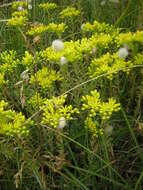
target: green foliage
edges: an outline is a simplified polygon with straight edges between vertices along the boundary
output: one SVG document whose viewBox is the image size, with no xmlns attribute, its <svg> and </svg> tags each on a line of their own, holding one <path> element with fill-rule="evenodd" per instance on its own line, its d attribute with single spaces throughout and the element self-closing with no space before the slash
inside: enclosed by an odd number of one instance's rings
<svg viewBox="0 0 143 190">
<path fill-rule="evenodd" d="M 88 22 L 83 24 L 82 26 L 82 30 L 85 32 L 101 33 L 103 32 L 104 33 L 111 33 L 115 32 L 118 33 L 119 31 L 119 30 L 115 28 L 115 27 L 105 23 L 100 23 L 96 21 L 94 21 L 93 24 L 91 24 Z"/>
<path fill-rule="evenodd" d="M 22 16 L 16 16 L 12 17 L 12 18 L 8 20 L 7 25 L 9 26 L 20 27 L 25 26 L 27 19 L 26 17 Z"/>
<path fill-rule="evenodd" d="M 17 1 L 19 2 L 13 2 L 12 4 L 12 8 L 13 10 L 17 10 L 18 8 L 18 7 L 22 6 L 20 7 L 27 8 L 27 2 L 21 1 Z"/>
<path fill-rule="evenodd" d="M 4 73 L 6 73 L 8 71 L 10 72 L 20 64 L 20 60 L 16 57 L 16 51 L 12 50 L 11 51 L 7 52 L 9 51 L 3 51 L 0 55 L 0 60 L 1 64 L 0 71 Z"/>
<path fill-rule="evenodd" d="M 29 30 L 27 33 L 27 34 L 31 36 L 36 35 L 42 34 L 46 32 L 51 33 L 55 33 L 59 36 L 61 36 L 61 34 L 65 31 L 66 27 L 67 26 L 63 23 L 59 24 L 51 23 L 47 25 L 46 26 L 42 24 Z"/>
<path fill-rule="evenodd" d="M 109 97 L 108 102 L 104 102 L 101 100 L 99 92 L 96 91 L 98 90 L 93 90 L 95 91 L 91 91 L 91 95 L 87 95 L 82 97 L 82 110 L 86 110 L 88 111 L 88 115 L 85 121 L 85 126 L 90 129 L 90 130 L 96 138 L 98 135 L 98 133 L 103 134 L 103 130 L 102 127 L 104 126 L 100 125 L 99 124 L 100 119 L 96 119 L 100 116 L 101 120 L 101 123 L 106 121 L 106 123 L 108 119 L 109 120 L 113 112 L 116 112 L 120 110 L 120 104 L 115 102 L 117 101 L 116 100 L 112 98 L 110 98 Z M 99 127 L 100 126 L 100 130 L 98 129 Z M 95 123 L 94 121 L 95 119 Z"/>
<path fill-rule="evenodd" d="M 27 122 L 24 115 L 21 114 L 23 113 L 15 113 L 17 112 L 10 110 L 12 109 L 6 110 L 5 109 L 6 105 L 7 107 L 7 103 L 3 101 L 0 101 L 0 124 L 1 122 L 0 130 L 0 134 L 3 135 L 15 137 L 27 136 L 28 135 L 30 130 L 29 128 L 32 123 L 29 121 Z"/>
<path fill-rule="evenodd" d="M 118 53 L 112 55 L 108 53 L 106 54 L 101 57 L 97 59 L 94 59 L 90 65 L 89 70 L 89 74 L 91 77 L 95 77 L 105 73 L 107 74 L 107 78 L 111 79 L 111 80 L 113 79 L 113 75 L 117 74 L 119 71 L 123 71 L 124 72 L 129 73 L 129 72 L 133 67 L 133 63 L 131 61 L 127 61 L 123 59 L 119 58 Z"/>
<path fill-rule="evenodd" d="M 73 7 L 68 7 L 64 9 L 63 9 L 61 13 L 60 14 L 61 18 L 66 18 L 67 17 L 71 18 L 76 17 L 80 14 L 79 10 L 77 10 Z"/>
<path fill-rule="evenodd" d="M 27 17 L 28 15 L 28 11 L 27 10 L 23 10 L 21 11 L 16 11 L 12 13 L 12 17 L 18 17 L 22 16 L 23 17 Z M 12 23 L 11 22 L 11 24 L 12 24 Z"/>
<path fill-rule="evenodd" d="M 64 107 L 66 96 L 62 96 L 58 98 L 53 97 L 52 99 L 48 99 L 44 101 L 43 111 L 42 122 L 44 124 L 50 125 L 51 126 L 55 128 L 57 128 L 58 127 L 60 118 L 64 117 L 66 120 L 67 121 L 71 120 L 72 119 L 72 115 L 75 113 L 79 113 L 80 112 L 76 109 L 78 108 L 73 108 L 72 105 L 67 105 L 69 106 L 65 105 Z"/>
<path fill-rule="evenodd" d="M 27 51 L 25 51 L 25 55 L 22 60 L 22 64 L 27 68 L 32 67 L 34 64 L 34 57 L 31 55 L 33 54 L 31 54 Z"/>
<path fill-rule="evenodd" d="M 47 11 L 57 8 L 57 5 L 54 3 L 41 3 L 40 5 L 39 3 L 39 8 L 43 9 Z"/>
<path fill-rule="evenodd" d="M 56 70 L 48 70 L 48 68 L 46 67 L 44 67 L 36 73 L 35 74 L 34 76 L 31 76 L 30 81 L 31 84 L 35 84 L 37 82 L 39 86 L 40 86 L 44 89 L 43 90 L 51 87 L 53 82 L 62 80 L 63 79 L 60 73 L 55 71 Z"/>
<path fill-rule="evenodd" d="M 1 22 L 0 87 L 0 162 L 1 189 L 43 189 L 96 189 L 137 189 L 142 189 L 142 155 L 142 137 L 143 133 L 142 124 L 142 97 L 143 93 L 142 86 L 143 46 L 143 32 L 141 28 L 141 23 L 128 22 L 131 15 L 128 11 L 132 8 L 132 2 L 111 1 L 81 0 L 77 1 L 67 0 L 44 2 L 40 0 L 34 1 L 18 1 L 3 6 L 0 18 L 5 18 Z M 143 6 L 136 1 L 136 6 L 141 8 L 137 10 L 133 10 L 132 17 L 136 18 L 141 16 Z M 127 29 L 128 24 L 132 24 L 133 28 Z M 123 26 L 122 29 L 116 26 Z"/>
</svg>

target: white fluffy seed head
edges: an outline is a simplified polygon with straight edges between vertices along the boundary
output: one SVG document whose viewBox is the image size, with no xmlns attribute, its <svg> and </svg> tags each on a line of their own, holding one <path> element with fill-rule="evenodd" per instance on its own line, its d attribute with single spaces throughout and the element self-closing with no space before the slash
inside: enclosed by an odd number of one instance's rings
<svg viewBox="0 0 143 190">
<path fill-rule="evenodd" d="M 101 1 L 100 5 L 103 6 L 106 4 L 106 1 L 104 0 L 102 1 Z"/>
<path fill-rule="evenodd" d="M 56 41 L 55 39 L 52 43 L 52 47 L 54 51 L 62 51 L 64 47 L 64 42 L 63 44 L 62 40 L 58 39 Z"/>
<path fill-rule="evenodd" d="M 30 4 L 28 4 L 28 10 L 32 10 L 32 5 Z"/>
<path fill-rule="evenodd" d="M 106 126 L 104 130 L 105 134 L 109 136 L 112 135 L 113 131 L 113 126 L 109 125 L 110 126 Z"/>
<path fill-rule="evenodd" d="M 60 59 L 60 65 L 62 66 L 66 64 L 67 62 L 67 61 L 66 57 L 62 56 Z"/>
<path fill-rule="evenodd" d="M 18 6 L 17 10 L 20 12 L 21 11 L 23 11 L 23 7 L 22 6 Z"/>
<path fill-rule="evenodd" d="M 129 53 L 127 48 L 125 47 L 123 47 L 119 49 L 118 54 L 119 58 L 124 58 L 125 59 L 128 55 Z"/>
<path fill-rule="evenodd" d="M 66 121 L 65 117 L 61 117 L 59 120 L 58 130 L 59 129 L 63 129 L 66 125 Z"/>
</svg>

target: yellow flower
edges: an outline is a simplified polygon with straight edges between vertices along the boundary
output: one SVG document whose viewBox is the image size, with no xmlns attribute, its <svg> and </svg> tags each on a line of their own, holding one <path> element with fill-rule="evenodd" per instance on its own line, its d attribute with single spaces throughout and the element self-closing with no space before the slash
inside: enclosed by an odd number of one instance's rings
<svg viewBox="0 0 143 190">
<path fill-rule="evenodd" d="M 7 25 L 10 26 L 20 27 L 25 26 L 26 22 L 27 22 L 27 18 L 23 16 L 16 16 L 12 17 L 12 18 L 8 20 Z"/>
<path fill-rule="evenodd" d="M 49 3 L 41 3 L 39 6 L 39 8 L 43 9 L 47 11 L 57 8 L 57 5 L 55 3 L 51 3 L 47 2 Z"/>
<path fill-rule="evenodd" d="M 50 126 L 56 128 L 61 128 L 65 127 L 67 121 L 71 120 L 74 113 L 79 113 L 78 109 L 77 108 L 73 108 L 72 105 L 65 105 L 66 95 L 65 96 L 61 96 L 56 98 L 56 97 L 51 98 L 53 99 L 47 99 L 44 101 L 44 105 L 41 107 L 43 111 L 42 119 L 42 123 Z"/>
<path fill-rule="evenodd" d="M 61 81 L 63 78 L 60 73 L 61 72 L 57 72 L 54 70 L 50 70 L 46 67 L 43 67 L 43 68 L 39 70 L 36 74 L 31 76 L 30 80 L 30 84 L 31 82 L 32 84 L 38 82 L 38 84 L 43 88 L 41 89 L 45 89 L 50 88 L 55 81 Z"/>
<path fill-rule="evenodd" d="M 73 7 L 68 7 L 63 10 L 62 11 L 60 14 L 61 18 L 71 17 L 69 18 L 74 17 L 75 17 L 79 15 L 80 13 L 81 12 Z"/>
<path fill-rule="evenodd" d="M 20 112 L 21 113 L 16 113 L 16 112 L 10 109 L 6 109 L 6 108 L 8 105 L 8 103 L 2 100 L 1 102 L 0 100 L 0 124 L 1 122 L 0 129 L 0 134 L 2 134 L 8 136 L 19 136 L 17 137 L 27 136 L 29 133 L 29 127 L 32 123 L 32 121 L 31 120 L 27 121 L 26 120 L 25 116 Z"/>
</svg>

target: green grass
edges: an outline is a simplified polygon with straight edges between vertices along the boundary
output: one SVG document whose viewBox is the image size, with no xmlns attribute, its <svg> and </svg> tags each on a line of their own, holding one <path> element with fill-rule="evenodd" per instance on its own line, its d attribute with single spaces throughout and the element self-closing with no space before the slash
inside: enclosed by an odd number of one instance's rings
<svg viewBox="0 0 143 190">
<path fill-rule="evenodd" d="M 143 134 L 142 97 L 143 93 L 142 80 L 142 64 L 135 64 L 128 75 L 122 72 L 121 67 L 112 82 L 106 78 L 109 73 L 103 73 L 91 79 L 88 74 L 88 68 L 93 58 L 98 58 L 108 52 L 111 54 L 117 51 L 120 47 L 114 47 L 115 44 L 110 44 L 108 48 L 97 48 L 97 55 L 83 53 L 81 61 L 69 62 L 61 68 L 58 64 L 51 62 L 47 62 L 43 59 L 37 57 L 36 52 L 44 50 L 51 45 L 53 40 L 57 38 L 57 34 L 43 33 L 40 37 L 40 43 L 33 43 L 33 38 L 26 35 L 27 28 L 21 27 L 8 27 L 5 20 L 11 17 L 12 10 L 7 1 L 0 5 L 0 50 L 4 52 L 12 49 L 16 51 L 16 57 L 21 63 L 13 68 L 11 72 L 7 70 L 5 74 L 4 80 L 9 80 L 9 82 L 0 87 L 0 101 L 4 100 L 9 103 L 8 110 L 14 110 L 21 113 L 26 117 L 26 121 L 33 120 L 28 137 L 8 136 L 4 134 L 0 134 L 0 188 L 6 190 L 13 189 L 26 190 L 76 190 L 122 190 L 142 190 L 143 182 Z M 63 41 L 75 41 L 83 39 L 84 37 L 91 38 L 92 32 L 81 32 L 81 24 L 87 22 L 93 23 L 95 19 L 96 21 L 108 23 L 120 28 L 124 32 L 134 32 L 143 28 L 142 20 L 143 10 L 143 3 L 139 0 L 120 1 L 120 3 L 112 3 L 107 0 L 103 7 L 100 0 L 80 0 L 76 1 L 68 0 L 53 0 L 59 7 L 54 11 L 48 14 L 44 11 L 37 8 L 39 3 L 50 2 L 45 0 L 32 0 L 33 9 L 29 14 L 29 19 L 27 27 L 35 22 L 47 24 L 51 22 L 59 23 L 63 20 L 58 16 L 59 12 L 68 6 L 72 6 L 81 11 L 79 18 L 63 19 L 68 27 L 62 35 Z M 100 92 L 102 101 L 106 103 L 109 97 L 114 97 L 121 105 L 120 111 L 113 113 L 112 117 L 107 121 L 103 122 L 99 114 L 93 119 L 99 123 L 99 128 L 104 128 L 111 125 L 114 129 L 112 135 L 100 134 L 97 138 L 83 125 L 90 110 L 85 111 L 81 110 L 82 101 L 82 96 L 89 95 L 91 90 L 96 89 Z M 64 130 L 58 130 L 49 125 L 41 122 L 43 115 L 41 108 L 40 99 L 37 94 L 40 93 L 41 97 L 45 98 L 60 97 L 66 94 L 67 98 L 64 105 L 72 105 L 80 110 L 80 114 L 73 117 L 67 124 Z M 37 75 L 35 75 L 35 84 L 23 82 L 22 85 L 14 85 L 21 80 L 20 75 L 26 68 L 22 63 L 22 59 L 27 50 L 33 52 L 34 62 L 35 65 L 29 67 L 30 76 L 45 66 L 50 69 L 59 70 L 64 78 L 63 82 L 57 81 L 48 90 L 43 89 L 38 83 Z M 128 59 L 133 61 L 137 53 L 143 54 L 143 46 L 137 42 L 131 45 L 131 52 Z M 36 93 L 35 109 L 28 102 L 34 93 Z M 2 114 L 4 110 L 0 110 L 0 122 L 10 122 L 11 118 L 5 119 Z M 3 73 L 2 67 L 3 63 L 0 58 L 0 73 Z M 24 108 L 21 106 L 22 98 L 26 101 Z M 55 104 L 54 110 L 57 109 Z"/>
</svg>

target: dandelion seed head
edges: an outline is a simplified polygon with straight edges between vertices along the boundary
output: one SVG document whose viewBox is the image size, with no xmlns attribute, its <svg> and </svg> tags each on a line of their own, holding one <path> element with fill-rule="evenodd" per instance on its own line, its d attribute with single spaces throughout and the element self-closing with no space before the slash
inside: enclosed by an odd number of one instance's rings
<svg viewBox="0 0 143 190">
<path fill-rule="evenodd" d="M 18 8 L 17 8 L 19 12 L 22 11 L 23 11 L 23 7 L 22 6 L 18 6 Z"/>
<path fill-rule="evenodd" d="M 106 4 L 106 1 L 104 0 L 102 1 L 101 1 L 100 5 L 103 6 Z"/>
<path fill-rule="evenodd" d="M 61 117 L 59 120 L 58 130 L 59 129 L 63 129 L 66 125 L 66 121 L 65 117 Z"/>
<path fill-rule="evenodd" d="M 119 49 L 118 54 L 119 58 L 124 58 L 125 59 L 127 57 L 129 53 L 127 47 L 123 47 Z"/>
<path fill-rule="evenodd" d="M 55 39 L 52 43 L 52 46 L 53 50 L 58 51 L 62 51 L 64 47 L 64 42 L 63 44 L 62 40 L 58 39 L 56 41 Z"/>
<path fill-rule="evenodd" d="M 32 10 L 32 5 L 30 4 L 28 4 L 28 10 Z"/>
<path fill-rule="evenodd" d="M 60 60 L 60 65 L 62 66 L 66 64 L 67 62 L 67 61 L 66 57 L 62 56 Z"/>
</svg>

